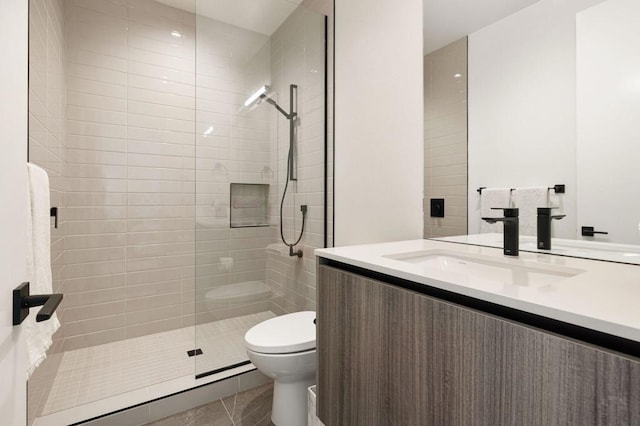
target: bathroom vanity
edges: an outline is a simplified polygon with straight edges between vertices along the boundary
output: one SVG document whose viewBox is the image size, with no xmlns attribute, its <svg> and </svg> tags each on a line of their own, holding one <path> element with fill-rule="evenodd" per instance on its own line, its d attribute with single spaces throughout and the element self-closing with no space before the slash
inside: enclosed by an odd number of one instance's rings
<svg viewBox="0 0 640 426">
<path fill-rule="evenodd" d="M 500 249 L 426 240 L 400 242 L 318 250 L 318 275 L 317 346 L 318 355 L 317 416 L 327 425 L 439 425 L 640 424 L 640 269 L 635 266 L 522 252 L 518 258 L 506 258 Z"/>
</svg>

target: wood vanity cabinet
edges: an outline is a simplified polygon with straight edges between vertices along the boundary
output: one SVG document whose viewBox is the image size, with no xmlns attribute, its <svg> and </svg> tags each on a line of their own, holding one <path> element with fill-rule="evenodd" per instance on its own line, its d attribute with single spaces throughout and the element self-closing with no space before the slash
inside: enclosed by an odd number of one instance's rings
<svg viewBox="0 0 640 426">
<path fill-rule="evenodd" d="M 640 360 L 601 348 L 475 310 L 319 263 L 318 277 L 317 348 L 318 352 L 317 413 L 326 426 L 345 425 L 615 425 L 640 425 Z"/>
</svg>

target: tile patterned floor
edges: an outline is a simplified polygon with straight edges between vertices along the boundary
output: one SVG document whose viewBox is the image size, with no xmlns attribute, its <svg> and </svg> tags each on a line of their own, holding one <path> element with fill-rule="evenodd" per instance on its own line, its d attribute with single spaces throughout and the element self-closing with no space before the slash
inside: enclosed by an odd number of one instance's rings
<svg viewBox="0 0 640 426">
<path fill-rule="evenodd" d="M 65 352 L 42 413 L 44 415 L 165 381 L 230 365 L 247 359 L 243 336 L 250 327 L 276 315 L 270 311 L 243 316 L 126 340 Z M 194 357 L 188 357 L 186 351 L 194 348 L 194 344 L 202 349 L 204 354 Z"/>
<path fill-rule="evenodd" d="M 172 416 L 149 424 L 148 426 L 274 426 L 270 419 L 273 390 L 273 384 L 268 384 L 263 386 L 246 391 Z"/>
</svg>

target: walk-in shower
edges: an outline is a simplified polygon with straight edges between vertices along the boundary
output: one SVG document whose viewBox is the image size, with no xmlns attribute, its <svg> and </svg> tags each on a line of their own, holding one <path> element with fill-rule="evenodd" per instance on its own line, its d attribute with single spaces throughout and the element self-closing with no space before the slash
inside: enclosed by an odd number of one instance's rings
<svg viewBox="0 0 640 426">
<path fill-rule="evenodd" d="M 271 317 L 300 310 L 315 310 L 315 265 L 311 251 L 326 244 L 327 131 L 326 18 L 322 13 L 286 0 L 251 3 L 258 20 L 243 12 L 241 2 L 180 1 L 174 0 L 30 0 L 30 72 L 29 149 L 30 161 L 46 169 L 52 181 L 51 199 L 59 214 L 58 229 L 52 229 L 52 257 L 54 288 L 65 296 L 58 313 L 62 324 L 46 360 L 29 381 L 29 418 L 41 424 L 70 424 L 254 369 L 244 349 L 243 335 L 251 326 Z M 276 107 L 252 107 L 244 102 L 262 86 L 255 99 Z"/>
</svg>

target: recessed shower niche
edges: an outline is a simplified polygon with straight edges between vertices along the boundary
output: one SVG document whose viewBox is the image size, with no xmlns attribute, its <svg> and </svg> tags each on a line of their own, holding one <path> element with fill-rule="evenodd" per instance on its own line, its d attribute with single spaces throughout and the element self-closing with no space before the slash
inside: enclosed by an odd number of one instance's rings
<svg viewBox="0 0 640 426">
<path fill-rule="evenodd" d="M 268 219 L 269 185 L 264 184 L 230 183 L 230 228 L 269 226 Z"/>
</svg>

